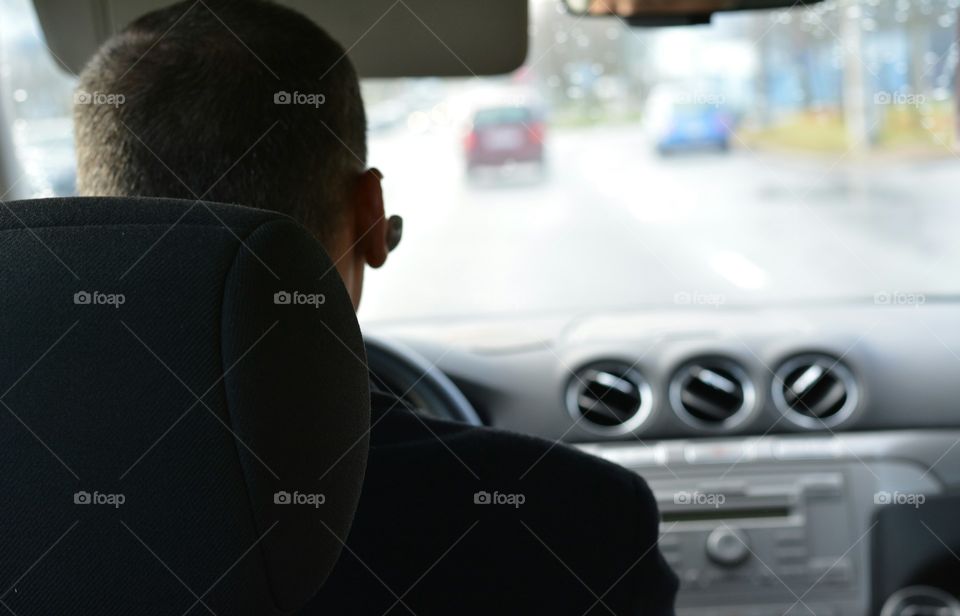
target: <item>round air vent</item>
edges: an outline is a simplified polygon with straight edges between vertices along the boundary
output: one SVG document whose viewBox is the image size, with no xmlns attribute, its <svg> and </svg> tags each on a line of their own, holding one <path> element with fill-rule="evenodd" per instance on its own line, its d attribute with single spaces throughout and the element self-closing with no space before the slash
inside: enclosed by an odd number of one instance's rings
<svg viewBox="0 0 960 616">
<path fill-rule="evenodd" d="M 859 395 L 857 382 L 851 371 L 837 358 L 824 354 L 806 354 L 789 359 L 776 370 L 772 388 L 773 401 L 778 410 L 799 426 L 811 429 L 834 427 L 849 418 L 858 405 Z"/>
<path fill-rule="evenodd" d="M 605 361 L 592 364 L 578 370 L 568 384 L 566 391 L 566 406 L 573 419 L 581 426 L 596 433 L 610 436 L 626 434 L 636 429 L 646 421 L 650 414 L 652 406 L 652 391 L 646 380 L 629 364 L 618 361 Z"/>
<path fill-rule="evenodd" d="M 675 373 L 670 385 L 670 399 L 673 410 L 684 422 L 695 427 L 715 430 L 730 429 L 742 423 L 754 409 L 756 398 L 754 386 L 747 374 L 736 362 L 725 358 L 703 358 L 686 363 Z"/>
</svg>

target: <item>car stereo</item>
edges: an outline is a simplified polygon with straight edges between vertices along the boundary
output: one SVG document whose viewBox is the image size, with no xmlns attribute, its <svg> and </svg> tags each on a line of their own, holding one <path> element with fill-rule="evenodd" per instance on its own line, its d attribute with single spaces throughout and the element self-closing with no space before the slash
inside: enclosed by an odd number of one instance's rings
<svg viewBox="0 0 960 616">
<path fill-rule="evenodd" d="M 680 478 L 651 482 L 662 514 L 660 549 L 681 580 L 679 614 L 723 614 L 722 605 L 738 606 L 730 614 L 745 614 L 741 603 L 747 593 L 752 603 L 766 606 L 757 610 L 758 615 L 775 608 L 780 613 L 809 613 L 807 605 L 818 614 L 831 614 L 830 607 L 857 598 L 858 586 L 854 556 L 849 553 L 857 538 L 851 508 L 846 497 L 846 476 L 841 472 L 744 474 L 726 479 Z"/>
</svg>

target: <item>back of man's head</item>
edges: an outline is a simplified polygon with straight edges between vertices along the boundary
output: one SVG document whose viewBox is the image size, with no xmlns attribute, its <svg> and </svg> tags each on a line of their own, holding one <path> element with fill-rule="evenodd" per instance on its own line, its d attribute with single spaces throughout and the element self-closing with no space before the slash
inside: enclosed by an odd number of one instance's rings
<svg viewBox="0 0 960 616">
<path fill-rule="evenodd" d="M 78 91 L 86 94 L 75 107 L 79 191 L 82 195 L 171 197 L 243 204 L 288 213 L 324 239 L 336 232 L 350 185 L 349 178 L 363 169 L 366 156 L 366 122 L 356 74 L 342 47 L 305 16 L 264 0 L 188 0 L 149 14 L 137 20 L 103 46 L 81 75 Z"/>
</svg>

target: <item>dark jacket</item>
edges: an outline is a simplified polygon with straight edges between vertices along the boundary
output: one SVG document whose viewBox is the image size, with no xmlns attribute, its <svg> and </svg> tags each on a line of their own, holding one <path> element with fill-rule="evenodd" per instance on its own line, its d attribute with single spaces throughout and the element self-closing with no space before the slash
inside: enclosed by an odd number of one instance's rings
<svg viewBox="0 0 960 616">
<path fill-rule="evenodd" d="M 563 445 L 511 433 L 418 417 L 388 395 L 374 392 L 370 456 L 360 504 L 346 547 L 327 583 L 305 614 L 419 615 L 507 614 L 582 615 L 588 614 L 671 615 L 678 582 L 657 548 L 659 515 L 650 489 L 636 473 Z"/>
</svg>

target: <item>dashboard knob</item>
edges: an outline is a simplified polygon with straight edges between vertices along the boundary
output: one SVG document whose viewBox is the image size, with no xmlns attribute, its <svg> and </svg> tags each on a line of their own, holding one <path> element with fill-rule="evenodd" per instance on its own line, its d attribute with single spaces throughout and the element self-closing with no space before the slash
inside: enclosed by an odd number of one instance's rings
<svg viewBox="0 0 960 616">
<path fill-rule="evenodd" d="M 746 535 L 738 530 L 727 527 L 717 527 L 709 535 L 706 542 L 706 552 L 708 557 L 717 564 L 726 567 L 734 567 L 744 562 L 751 554 Z"/>
<path fill-rule="evenodd" d="M 891 595 L 883 605 L 880 616 L 957 616 L 960 612 L 960 602 L 950 594 L 938 588 L 926 586 L 912 586 L 900 590 Z"/>
</svg>

